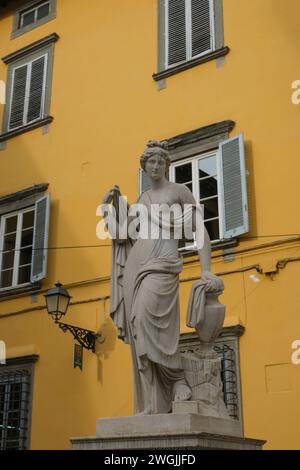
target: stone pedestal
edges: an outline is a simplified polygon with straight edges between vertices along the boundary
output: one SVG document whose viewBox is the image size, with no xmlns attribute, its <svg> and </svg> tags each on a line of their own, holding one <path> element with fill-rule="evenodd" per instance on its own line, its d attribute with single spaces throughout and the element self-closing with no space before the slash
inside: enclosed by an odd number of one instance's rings
<svg viewBox="0 0 300 470">
<path fill-rule="evenodd" d="M 102 419 L 97 420 L 97 435 L 93 437 L 71 439 L 73 450 L 135 450 L 139 449 L 172 450 L 183 450 L 188 449 L 192 450 L 219 449 L 244 450 L 261 450 L 265 441 L 244 438 L 240 436 L 239 423 L 233 420 L 201 415 L 184 411 L 168 414 L 137 416 L 120 418 Z"/>
</svg>

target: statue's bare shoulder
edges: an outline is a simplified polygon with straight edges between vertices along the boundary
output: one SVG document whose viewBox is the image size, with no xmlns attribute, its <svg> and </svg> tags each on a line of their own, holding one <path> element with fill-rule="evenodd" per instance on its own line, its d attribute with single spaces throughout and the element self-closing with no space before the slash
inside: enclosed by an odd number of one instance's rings
<svg viewBox="0 0 300 470">
<path fill-rule="evenodd" d="M 196 204 L 196 202 L 192 192 L 190 190 L 186 185 L 177 183 L 172 183 L 176 185 L 176 190 L 177 190 L 182 204 Z"/>
</svg>

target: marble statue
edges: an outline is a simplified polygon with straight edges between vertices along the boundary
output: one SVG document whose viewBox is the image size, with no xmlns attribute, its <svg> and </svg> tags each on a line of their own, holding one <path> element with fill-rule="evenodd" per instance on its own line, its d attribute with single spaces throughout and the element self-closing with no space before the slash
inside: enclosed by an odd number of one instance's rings
<svg viewBox="0 0 300 470">
<path fill-rule="evenodd" d="M 118 330 L 119 337 L 131 346 L 134 377 L 134 402 L 135 414 L 146 414 L 169 413 L 172 409 L 172 403 L 186 402 L 198 399 L 198 385 L 191 378 L 190 370 L 202 368 L 193 363 L 193 359 L 181 355 L 178 350 L 180 333 L 179 302 L 179 275 L 183 266 L 183 260 L 178 251 L 178 240 L 174 237 L 144 238 L 118 237 L 118 226 L 112 242 L 111 294 L 111 316 Z M 150 208 L 161 204 L 199 207 L 196 202 L 192 193 L 186 186 L 168 181 L 167 177 L 170 161 L 166 142 L 150 141 L 140 160 L 141 166 L 149 179 L 151 186 L 149 190 L 142 193 L 137 202 L 144 205 L 150 214 Z M 222 283 L 211 271 L 211 254 L 210 239 L 204 227 L 203 244 L 199 251 L 202 274 L 199 285 L 194 286 L 191 297 L 188 320 L 190 324 L 204 334 L 203 349 L 209 360 L 217 360 L 211 348 L 217 331 L 224 319 L 224 308 L 217 307 L 218 313 L 215 319 L 210 314 L 206 299 L 213 302 L 209 295 L 216 297 L 223 290 Z M 119 224 L 130 217 L 128 203 L 121 196 L 119 187 L 115 186 L 105 194 L 103 204 L 114 206 Z M 196 209 L 190 212 L 193 230 L 197 232 Z M 208 314 L 210 318 L 207 326 L 203 329 L 204 319 Z M 110 215 L 108 210 L 105 218 L 108 228 Z M 179 222 L 174 219 L 170 223 L 174 225 Z M 200 399 L 205 392 L 201 388 Z M 203 380 L 198 374 L 198 382 Z"/>
</svg>

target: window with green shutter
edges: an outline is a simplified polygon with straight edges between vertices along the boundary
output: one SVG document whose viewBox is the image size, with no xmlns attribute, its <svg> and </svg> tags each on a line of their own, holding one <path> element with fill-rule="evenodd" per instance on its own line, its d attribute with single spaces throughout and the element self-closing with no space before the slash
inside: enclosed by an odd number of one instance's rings
<svg viewBox="0 0 300 470">
<path fill-rule="evenodd" d="M 46 276 L 48 244 L 49 216 L 50 212 L 50 195 L 48 194 L 37 199 L 34 205 L 14 212 L 3 215 L 0 220 L 0 292 L 22 287 L 41 280 Z"/>
<path fill-rule="evenodd" d="M 8 130 L 12 130 L 34 122 L 44 117 L 44 109 L 47 63 L 47 54 L 40 57 L 25 64 L 14 68 L 12 74 L 12 88 L 10 104 Z"/>
<path fill-rule="evenodd" d="M 196 201 L 202 205 L 205 225 L 213 245 L 218 246 L 221 242 L 231 240 L 249 231 L 247 191 L 244 143 L 243 133 L 229 139 L 227 131 L 235 124 L 229 121 L 224 122 L 209 126 L 169 139 L 169 151 L 171 162 L 169 173 L 169 180 L 173 182 L 186 185 L 193 194 Z M 144 171 L 140 169 L 139 182 L 140 194 L 150 188 L 150 182 Z M 196 244 L 191 240 L 182 245 L 182 249 L 189 250 L 194 250 Z M 202 132 L 205 138 L 200 137 Z"/>
<path fill-rule="evenodd" d="M 52 122 L 52 118 L 50 114 L 51 89 L 54 49 L 54 43 L 59 39 L 55 33 L 10 54 L 2 59 L 7 66 L 6 94 L 5 107 L 3 116 L 2 133 L 0 138 L 10 137 L 39 126 L 39 122 L 44 126 L 46 121 Z"/>
<path fill-rule="evenodd" d="M 239 135 L 221 142 L 216 150 L 200 154 L 174 162 L 170 167 L 170 181 L 186 185 L 191 190 L 196 200 L 204 207 L 204 222 L 212 242 L 214 243 L 241 235 L 249 231 L 248 217 L 247 192 L 244 146 L 243 134 Z"/>
<path fill-rule="evenodd" d="M 207 58 L 212 55 L 211 59 L 219 57 L 228 53 L 230 49 L 224 48 L 223 15 L 222 0 L 158 0 L 158 73 L 152 77 L 156 80 L 160 80 L 160 72 L 176 69 L 180 70 L 186 68 L 185 64 L 189 63 L 194 64 L 200 62 L 201 58 Z"/>
</svg>

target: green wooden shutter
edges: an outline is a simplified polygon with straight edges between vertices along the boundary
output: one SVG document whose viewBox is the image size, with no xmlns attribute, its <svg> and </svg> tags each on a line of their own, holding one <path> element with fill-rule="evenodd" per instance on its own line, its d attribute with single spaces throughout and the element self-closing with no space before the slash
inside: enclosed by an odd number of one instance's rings
<svg viewBox="0 0 300 470">
<path fill-rule="evenodd" d="M 191 56 L 194 57 L 209 51 L 213 49 L 213 45 L 212 10 L 213 6 L 212 5 L 211 0 L 191 0 L 191 36 L 192 34 L 191 43 L 192 51 Z"/>
<path fill-rule="evenodd" d="M 185 61 L 187 57 L 187 49 L 186 26 L 186 0 L 168 0 L 166 1 L 167 32 L 167 66 L 172 66 L 178 63 Z"/>
<path fill-rule="evenodd" d="M 243 135 L 240 134 L 235 137 L 222 142 L 219 147 L 220 153 L 219 165 L 220 181 L 220 198 L 222 210 L 223 230 L 223 238 L 231 238 L 245 233 L 249 231 L 246 177 L 245 163 L 244 142 Z"/>
<path fill-rule="evenodd" d="M 17 128 L 24 124 L 24 114 L 26 91 L 27 76 L 28 70 L 28 65 L 24 65 L 13 70 L 12 89 L 11 93 L 12 93 L 10 109 L 9 124 L 9 130 Z"/>
<path fill-rule="evenodd" d="M 32 62 L 31 67 L 31 72 L 29 92 L 28 102 L 27 123 L 31 122 L 42 117 L 43 113 L 43 105 L 45 85 L 46 65 L 46 55 L 45 55 Z"/>
<path fill-rule="evenodd" d="M 33 240 L 32 265 L 31 268 L 31 282 L 36 282 L 41 280 L 46 277 L 47 260 L 48 252 L 48 235 L 49 227 L 50 205 L 50 194 L 47 194 L 36 201 L 35 208 L 35 216 Z"/>
</svg>

